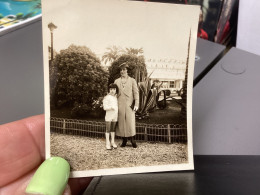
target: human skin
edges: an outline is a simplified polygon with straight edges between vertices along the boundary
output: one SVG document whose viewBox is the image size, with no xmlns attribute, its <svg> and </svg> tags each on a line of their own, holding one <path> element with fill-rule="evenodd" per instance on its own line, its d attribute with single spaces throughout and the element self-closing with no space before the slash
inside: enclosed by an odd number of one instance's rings
<svg viewBox="0 0 260 195">
<path fill-rule="evenodd" d="M 45 143 L 44 139 L 45 135 L 44 130 L 44 115 L 39 115 L 9 123 L 0 126 L 0 146 L 1 150 L 0 155 L 0 195 L 7 195 L 11 194 L 18 195 L 22 195 L 26 194 L 25 190 L 31 179 L 34 173 L 42 162 L 45 160 Z M 92 178 L 76 178 L 72 179 L 69 179 L 68 185 L 63 195 L 76 195 L 81 193 L 87 187 L 90 182 Z"/>
</svg>

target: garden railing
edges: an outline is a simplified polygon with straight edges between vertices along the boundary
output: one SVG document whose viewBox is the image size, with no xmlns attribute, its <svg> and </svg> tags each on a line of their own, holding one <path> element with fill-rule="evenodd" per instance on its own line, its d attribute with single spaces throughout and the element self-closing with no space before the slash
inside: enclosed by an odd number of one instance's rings
<svg viewBox="0 0 260 195">
<path fill-rule="evenodd" d="M 136 134 L 135 139 L 139 141 L 158 142 L 177 143 L 175 142 L 182 143 L 187 143 L 187 124 L 154 124 L 136 123 Z M 92 137 L 96 138 L 100 138 L 105 136 L 105 122 L 89 121 L 83 120 L 56 118 L 51 117 L 50 122 L 50 128 L 51 132 L 74 135 Z"/>
</svg>

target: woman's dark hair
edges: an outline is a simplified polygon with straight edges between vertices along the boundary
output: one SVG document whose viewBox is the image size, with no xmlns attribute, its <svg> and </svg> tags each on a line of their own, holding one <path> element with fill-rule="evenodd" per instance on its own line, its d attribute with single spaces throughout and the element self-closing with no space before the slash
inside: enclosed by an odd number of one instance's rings
<svg viewBox="0 0 260 195">
<path fill-rule="evenodd" d="M 113 90 L 114 89 L 116 89 L 116 92 L 118 95 L 119 89 L 117 85 L 113 83 L 111 83 L 108 87 L 108 93 L 112 87 Z"/>
</svg>

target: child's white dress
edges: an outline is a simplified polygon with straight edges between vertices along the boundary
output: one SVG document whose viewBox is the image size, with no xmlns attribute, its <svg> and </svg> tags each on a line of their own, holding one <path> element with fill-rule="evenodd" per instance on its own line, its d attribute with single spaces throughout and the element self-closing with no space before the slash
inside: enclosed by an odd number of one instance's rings
<svg viewBox="0 0 260 195">
<path fill-rule="evenodd" d="M 117 97 L 115 96 L 113 96 L 109 94 L 108 95 L 104 97 L 103 102 L 103 108 L 106 112 L 105 119 L 105 121 L 117 121 L 118 119 L 118 104 Z M 114 108 L 113 110 L 111 109 Z"/>
</svg>

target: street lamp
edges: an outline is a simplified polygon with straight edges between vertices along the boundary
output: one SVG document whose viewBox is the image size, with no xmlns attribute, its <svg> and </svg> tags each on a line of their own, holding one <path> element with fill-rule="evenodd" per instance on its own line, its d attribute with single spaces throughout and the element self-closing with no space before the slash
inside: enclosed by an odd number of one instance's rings
<svg viewBox="0 0 260 195">
<path fill-rule="evenodd" d="M 54 25 L 52 22 L 48 24 L 48 28 L 50 29 L 51 35 L 51 62 L 53 59 L 53 33 L 54 29 L 58 28 L 56 27 L 58 26 Z"/>
</svg>

